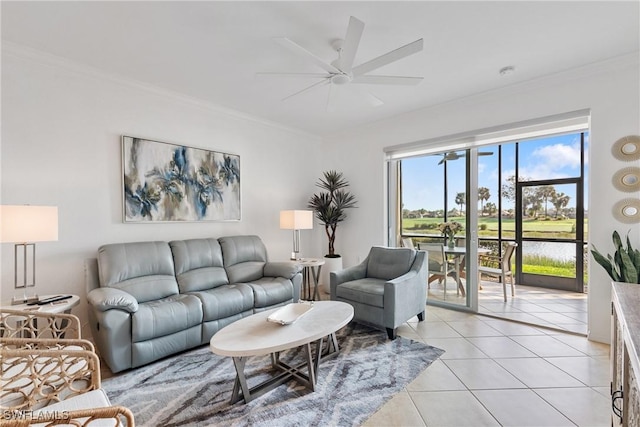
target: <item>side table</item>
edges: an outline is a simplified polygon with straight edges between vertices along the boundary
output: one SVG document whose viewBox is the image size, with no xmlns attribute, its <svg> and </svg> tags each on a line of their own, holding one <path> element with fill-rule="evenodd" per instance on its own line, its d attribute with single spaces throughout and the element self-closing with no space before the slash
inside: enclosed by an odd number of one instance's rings
<svg viewBox="0 0 640 427">
<path fill-rule="evenodd" d="M 0 309 L 6 309 L 28 311 L 33 311 L 53 313 L 64 313 L 69 314 L 72 308 L 79 305 L 80 299 L 79 295 L 69 294 L 56 294 L 39 296 L 41 300 L 57 296 L 71 296 L 71 298 L 42 305 L 32 305 L 30 306 L 26 304 L 11 305 L 9 301 L 3 303 Z"/>
<path fill-rule="evenodd" d="M 317 300 L 319 296 L 318 293 L 318 287 L 320 272 L 322 267 L 325 263 L 324 259 L 312 258 L 305 258 L 296 261 L 297 264 L 303 267 L 303 272 L 302 297 L 308 300 Z M 311 290 L 311 286 L 312 280 L 314 289 L 312 294 Z"/>
<path fill-rule="evenodd" d="M 44 295 L 40 296 L 40 300 L 57 296 L 72 296 L 70 298 L 41 305 L 26 305 L 28 304 L 11 305 L 10 301 L 3 302 L 0 307 L 0 311 L 4 309 L 9 310 L 15 310 L 40 313 L 59 313 L 70 314 L 73 307 L 77 306 L 80 302 L 80 298 L 78 295 L 70 294 L 53 294 L 51 295 Z M 59 329 L 64 329 L 66 326 L 67 319 L 63 319 Z M 37 329 L 36 321 L 34 318 L 34 323 Z M 60 337 L 63 338 L 64 334 Z"/>
</svg>

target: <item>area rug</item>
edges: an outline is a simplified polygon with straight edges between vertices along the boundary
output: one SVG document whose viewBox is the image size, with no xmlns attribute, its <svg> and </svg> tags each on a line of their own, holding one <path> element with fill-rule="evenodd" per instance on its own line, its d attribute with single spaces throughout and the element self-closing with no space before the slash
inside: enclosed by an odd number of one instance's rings
<svg viewBox="0 0 640 427">
<path fill-rule="evenodd" d="M 139 426 L 343 426 L 360 425 L 442 354 L 443 350 L 401 337 L 390 342 L 385 333 L 352 323 L 337 333 L 341 353 L 336 357 L 322 361 L 319 370 L 316 391 L 312 392 L 294 381 L 284 384 L 246 404 L 242 401 L 233 405 L 229 404 L 235 375 L 231 358 L 214 355 L 207 346 L 177 355 L 105 380 L 102 385 L 113 404 L 124 405 L 131 409 Z M 269 356 L 252 357 L 247 363 L 246 370 L 250 386 L 267 378 Z M 302 357 L 300 350 L 291 350 L 280 356 L 284 360 L 295 360 Z"/>
</svg>

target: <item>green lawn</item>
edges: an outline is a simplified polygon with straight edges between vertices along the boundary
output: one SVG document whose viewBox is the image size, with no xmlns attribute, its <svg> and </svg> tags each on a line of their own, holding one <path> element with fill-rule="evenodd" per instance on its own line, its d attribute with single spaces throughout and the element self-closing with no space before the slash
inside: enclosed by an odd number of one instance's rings
<svg viewBox="0 0 640 427">
<path fill-rule="evenodd" d="M 523 231 L 525 237 L 551 238 L 575 238 L 575 219 L 541 220 L 530 219 L 523 221 Z M 571 261 L 565 262 L 542 256 L 526 256 L 523 260 L 523 271 L 527 273 L 540 274 L 563 277 L 575 277 L 575 263 Z M 421 234 L 435 236 L 439 236 L 438 224 L 443 222 L 442 218 L 421 218 L 419 219 L 403 219 L 403 234 Z M 480 217 L 478 236 L 498 238 L 498 218 Z M 502 218 L 502 238 L 515 238 L 515 219 Z M 464 225 L 465 217 L 448 218 L 452 221 L 458 221 Z M 587 222 L 585 218 L 585 234 L 587 230 Z"/>
</svg>

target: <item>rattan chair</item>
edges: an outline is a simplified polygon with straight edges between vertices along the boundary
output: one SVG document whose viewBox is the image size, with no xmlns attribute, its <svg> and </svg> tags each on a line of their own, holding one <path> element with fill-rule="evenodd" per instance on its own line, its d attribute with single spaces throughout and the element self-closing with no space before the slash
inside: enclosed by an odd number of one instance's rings
<svg viewBox="0 0 640 427">
<path fill-rule="evenodd" d="M 100 363 L 91 342 L 80 339 L 80 324 L 77 316 L 62 314 L 25 312 L 3 309 L 0 313 L 1 328 L 0 347 L 0 408 L 4 415 L 1 426 L 53 425 L 94 426 L 98 425 L 121 426 L 135 426 L 134 417 L 128 407 L 112 406 L 101 387 Z M 43 336 L 53 336 L 56 338 L 39 338 Z"/>
</svg>

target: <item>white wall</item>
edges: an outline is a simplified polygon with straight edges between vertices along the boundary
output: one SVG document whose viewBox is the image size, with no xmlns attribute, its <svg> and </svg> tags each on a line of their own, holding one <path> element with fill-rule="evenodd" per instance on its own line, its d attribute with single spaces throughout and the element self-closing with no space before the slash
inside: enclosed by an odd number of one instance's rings
<svg viewBox="0 0 640 427">
<path fill-rule="evenodd" d="M 346 266 L 354 264 L 367 254 L 371 244 L 386 244 L 385 233 L 386 215 L 385 210 L 386 196 L 382 149 L 387 146 L 450 135 L 583 109 L 591 109 L 591 135 L 589 197 L 589 217 L 590 241 L 602 250 L 612 251 L 611 236 L 614 229 L 623 232 L 631 229 L 631 238 L 640 247 L 640 225 L 621 224 L 612 218 L 611 205 L 623 198 L 640 196 L 636 194 L 622 193 L 612 186 L 611 177 L 619 168 L 632 165 L 614 159 L 609 148 L 621 136 L 640 134 L 640 96 L 638 55 L 633 55 L 540 79 L 523 84 L 462 99 L 432 108 L 417 111 L 341 133 L 327 139 L 326 166 L 344 171 L 360 201 L 360 208 L 353 210 L 341 230 L 338 248 L 343 255 Z M 592 340 L 609 342 L 609 323 L 610 279 L 601 267 L 592 261 L 589 271 L 589 335 Z"/>
<path fill-rule="evenodd" d="M 321 139 L 242 117 L 161 91 L 148 89 L 47 57 L 13 49 L 2 56 L 2 97 L 1 204 L 56 205 L 59 209 L 59 241 L 37 244 L 37 293 L 42 294 L 76 293 L 82 296 L 82 305 L 73 312 L 86 320 L 83 267 L 85 258 L 95 258 L 100 245 L 113 242 L 180 239 L 241 234 L 257 234 L 263 238 L 273 260 L 287 260 L 291 250 L 291 231 L 279 229 L 279 211 L 283 209 L 304 208 L 318 176 Z M 120 137 L 125 134 L 237 154 L 241 157 L 242 220 L 238 222 L 127 224 L 122 223 L 121 155 Z M 2 244 L 1 300 L 5 301 L 18 294 L 13 289 L 13 244 Z M 303 252 L 311 256 L 311 248 L 319 247 L 313 233 L 303 232 Z"/>
</svg>

